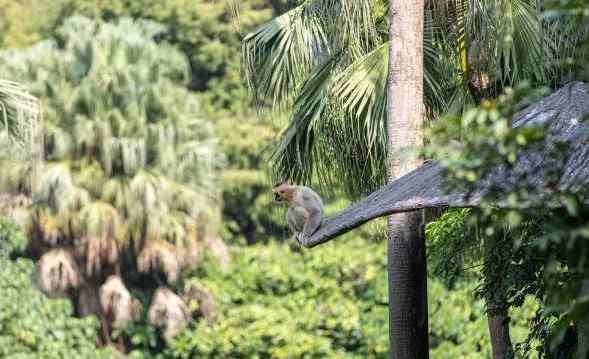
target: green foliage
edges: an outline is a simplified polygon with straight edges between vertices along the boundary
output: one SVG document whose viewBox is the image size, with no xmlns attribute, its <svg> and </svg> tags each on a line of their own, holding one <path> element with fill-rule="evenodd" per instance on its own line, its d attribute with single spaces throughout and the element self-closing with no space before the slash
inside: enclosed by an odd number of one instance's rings
<svg viewBox="0 0 589 359">
<path fill-rule="evenodd" d="M 545 2 L 545 9 L 544 16 L 555 21 L 560 25 L 565 25 L 568 29 L 566 36 L 554 39 L 561 42 L 570 43 L 574 45 L 574 49 L 568 49 L 557 64 L 561 71 L 565 73 L 567 79 L 577 79 L 587 81 L 589 77 L 589 4 L 583 0 L 549 0 Z"/>
<path fill-rule="evenodd" d="M 283 214 L 277 210 L 269 191 L 270 184 L 269 180 L 262 171 L 248 170 L 225 170 L 222 175 L 223 197 L 223 231 L 222 235 L 229 243 L 238 244 L 250 244 L 268 241 L 289 235 L 283 230 L 284 218 Z"/>
<path fill-rule="evenodd" d="M 112 0 L 99 2 L 83 0 L 61 0 L 40 4 L 33 4 L 26 1 L 11 1 L 0 14 L 0 23 L 11 27 L 4 38 L 12 40 L 5 45 L 30 45 L 42 37 L 53 34 L 68 14 L 79 14 L 112 21 L 125 16 L 154 20 L 166 26 L 158 36 L 158 40 L 165 40 L 184 53 L 189 62 L 192 74 L 187 86 L 199 93 L 203 111 L 213 120 L 221 149 L 226 154 L 228 171 L 223 175 L 222 197 L 226 203 L 224 207 L 223 237 L 230 242 L 251 242 L 281 235 L 277 230 L 279 224 L 267 217 L 269 198 L 265 197 L 267 187 L 273 182 L 265 175 L 263 147 L 268 146 L 279 129 L 281 122 L 253 114 L 248 108 L 249 99 L 240 72 L 240 33 L 252 30 L 256 26 L 270 19 L 273 13 L 280 13 L 301 2 L 290 0 L 253 0 L 234 3 L 227 1 L 184 0 L 166 1 L 138 1 Z M 46 16 L 30 15 L 40 13 Z"/>
<path fill-rule="evenodd" d="M 92 317 L 81 319 L 72 318 L 72 307 L 68 300 L 47 299 L 36 287 L 33 281 L 35 264 L 30 260 L 20 259 L 13 261 L 0 257 L 0 287 L 2 291 L 0 298 L 0 357 L 8 359 L 46 359 L 79 358 L 83 359 L 116 358 L 121 357 L 111 349 L 100 349 L 96 348 L 97 320 Z M 13 232 L 12 236 L 18 236 L 22 237 L 22 233 Z"/>
<path fill-rule="evenodd" d="M 430 222 L 426 227 L 428 265 L 430 274 L 440 279 L 450 288 L 454 287 L 458 280 L 465 278 L 465 268 L 477 266 L 482 255 L 476 227 L 468 224 L 468 217 L 470 213 L 470 209 L 457 209 L 448 211 L 434 221 Z"/>
<path fill-rule="evenodd" d="M 62 10 L 66 15 L 80 14 L 94 18 L 109 20 L 125 17 L 148 19 L 164 24 L 168 30 L 159 36 L 174 45 L 184 53 L 189 62 L 192 74 L 189 85 L 191 89 L 203 92 L 204 102 L 208 110 L 216 112 L 222 109 L 234 113 L 238 112 L 243 113 L 247 112 L 247 93 L 240 75 L 240 61 L 239 52 L 240 32 L 249 30 L 261 23 L 270 19 L 273 14 L 272 2 L 265 0 L 252 0 L 239 2 L 239 17 L 233 19 L 234 10 L 229 1 L 187 0 L 172 0 L 141 1 L 119 0 L 96 1 L 80 0 L 67 0 Z M 278 6 L 283 7 L 285 2 L 277 2 Z"/>
<path fill-rule="evenodd" d="M 251 92 L 263 103 L 289 112 L 290 122 L 273 149 L 273 169 L 277 177 L 308 183 L 315 181 L 329 188 L 343 183 L 350 195 L 361 195 L 381 185 L 385 181 L 386 145 L 386 80 L 388 69 L 387 1 L 335 1 L 315 0 L 306 2 L 258 28 L 244 38 L 243 55 L 246 74 Z M 430 3 L 426 7 L 424 39 L 424 88 L 428 117 L 436 118 L 447 111 L 460 114 L 464 109 L 486 97 L 496 96 L 503 87 L 529 80 L 542 84 L 557 82 L 560 73 L 554 69 L 554 59 L 573 52 L 562 38 L 570 34 L 557 25 L 543 21 L 537 1 L 463 1 Z"/>
<path fill-rule="evenodd" d="M 539 340 L 542 344 L 540 350 L 542 356 L 550 357 L 556 354 L 558 345 L 571 348 L 575 343 L 562 344 L 572 329 L 571 323 L 583 323 L 587 307 L 585 283 L 589 275 L 586 264 L 589 251 L 587 244 L 587 195 L 584 189 L 563 190 L 560 186 L 542 193 L 531 190 L 532 186 L 525 173 L 506 184 L 495 181 L 489 174 L 492 168 L 513 166 L 520 151 L 544 139 L 544 128 L 510 128 L 510 119 L 521 106 L 533 101 L 546 91 L 535 91 L 526 86 L 513 90 L 509 89 L 495 101 L 483 101 L 482 105 L 467 112 L 464 117 L 440 122 L 433 127 L 429 151 L 445 168 L 449 186 L 467 191 L 477 184 L 485 183 L 488 187 L 479 210 L 470 212 L 470 220 L 477 224 L 480 238 L 493 246 L 486 251 L 483 269 L 483 280 L 478 293 L 490 302 L 500 302 L 513 306 L 521 306 L 527 295 L 534 295 L 543 306 L 532 326 L 530 341 Z M 559 167 L 567 144 L 556 144 L 546 156 L 555 159 L 554 167 L 545 174 L 557 178 L 561 173 Z M 452 140 L 459 133 L 467 133 L 459 143 Z M 557 204 L 551 211 L 546 208 L 546 203 Z M 497 210 L 497 203 L 501 204 L 507 209 Z M 552 183 L 554 179 L 548 177 L 545 183 Z M 523 345 L 524 351 L 534 347 Z M 441 240 L 452 242 L 450 236 Z"/>
<path fill-rule="evenodd" d="M 226 272 L 211 264 L 202 265 L 198 272 L 187 278 L 187 287 L 194 286 L 208 288 L 217 302 L 219 314 L 212 327 L 201 321 L 177 337 L 163 356 L 175 358 L 207 357 L 218 358 L 266 357 L 279 358 L 306 357 L 359 358 L 386 358 L 388 350 L 388 303 L 385 247 L 383 242 L 371 242 L 352 238 L 327 246 L 318 251 L 291 250 L 288 246 L 273 244 L 244 247 L 235 253 L 235 261 Z M 488 333 L 483 304 L 472 297 L 473 285 L 463 281 L 451 292 L 439 281 L 432 279 L 429 285 L 430 315 L 430 332 L 432 343 L 432 358 L 454 358 L 464 355 L 483 358 L 488 357 L 489 350 Z M 525 323 L 535 310 L 534 304 L 529 302 L 523 311 L 515 314 L 516 340 L 523 339 L 527 333 Z"/>
<path fill-rule="evenodd" d="M 264 160 L 264 152 L 278 132 L 277 124 L 273 124 L 268 120 L 250 118 L 243 121 L 228 117 L 222 117 L 214 121 L 220 149 L 226 155 L 226 167 L 222 173 L 221 180 L 223 203 L 223 210 L 222 237 L 230 243 L 252 243 L 274 239 L 282 234 L 280 230 L 284 220 L 273 208 L 271 193 L 269 189 L 272 184 L 267 175 L 267 169 Z"/>
<path fill-rule="evenodd" d="M 227 158 L 227 171 L 223 172 L 222 195 L 224 204 L 222 230 L 223 238 L 230 242 L 253 242 L 270 239 L 278 235 L 276 222 L 268 211 L 269 198 L 265 195 L 270 182 L 264 172 L 262 149 L 269 144 L 278 131 L 278 126 L 267 117 L 259 118 L 248 109 L 249 100 L 240 71 L 240 34 L 248 31 L 271 18 L 274 12 L 280 12 L 294 5 L 295 1 L 280 1 L 252 0 L 235 3 L 233 8 L 230 1 L 185 0 L 131 1 L 112 0 L 97 2 L 82 0 L 68 0 L 64 13 L 79 13 L 93 17 L 111 20 L 125 16 L 150 19 L 165 25 L 167 29 L 159 37 L 182 51 L 187 57 L 191 70 L 191 78 L 187 86 L 199 93 L 204 112 L 213 120 L 221 149 Z"/>
<path fill-rule="evenodd" d="M 0 0 L 0 48 L 6 47 L 13 48 L 21 48 L 29 46 L 41 40 L 43 40 L 47 33 L 51 31 L 54 24 L 59 21 L 62 8 L 66 0 L 54 0 L 50 2 L 41 2 L 34 0 Z"/>
<path fill-rule="evenodd" d="M 59 217 L 58 229 L 66 231 L 66 221 L 74 219 L 73 227 L 83 227 L 83 212 L 100 210 L 99 205 L 114 209 L 115 221 L 127 221 L 128 230 L 115 238 L 123 240 L 133 233 L 141 233 L 143 225 L 148 231 L 142 234 L 152 240 L 164 239 L 181 246 L 185 234 L 195 231 L 189 217 L 199 218 L 214 205 L 213 178 L 219 158 L 215 151 L 212 129 L 198 117 L 198 101 L 181 86 L 187 78 L 187 65 L 184 57 L 167 44 L 157 45 L 149 39 L 163 29 L 154 23 L 123 20 L 118 24 L 101 24 L 85 18 L 71 18 L 58 32 L 63 48 L 50 41 L 41 43 L 25 51 L 4 53 L 0 61 L 5 71 L 29 83 L 32 90 L 43 99 L 47 132 L 45 140 L 46 167 L 41 176 L 39 197 L 48 215 Z M 13 184 L 23 180 L 17 177 L 7 180 Z M 147 190 L 155 201 L 144 198 Z M 143 214 L 138 206 L 145 206 Z"/>
<path fill-rule="evenodd" d="M 288 247 L 272 244 L 265 246 L 256 246 L 242 249 L 237 255 L 230 271 L 224 272 L 210 266 L 206 267 L 207 275 L 202 279 L 189 279 L 188 284 L 202 285 L 210 289 L 220 306 L 220 317 L 214 328 L 209 328 L 203 323 L 185 336 L 181 336 L 171 345 L 172 353 L 177 357 L 205 356 L 214 357 L 251 357 L 255 356 L 284 358 L 291 357 L 341 357 L 347 355 L 369 356 L 382 355 L 387 348 L 386 329 L 386 284 L 384 276 L 378 277 L 385 265 L 383 256 L 374 255 L 383 247 L 377 244 L 368 245 L 371 249 L 358 245 L 343 249 L 330 246 L 321 251 L 300 253 L 291 251 Z M 364 329 L 372 326 L 379 330 L 372 329 L 372 335 L 378 334 L 380 338 L 363 338 Z M 384 281 L 376 286 L 377 281 Z"/>
<path fill-rule="evenodd" d="M 4 217 L 0 217 L 0 257 L 5 256 L 5 257 L 12 254 L 21 252 L 27 247 L 28 241 L 26 237 L 14 222 Z"/>
</svg>

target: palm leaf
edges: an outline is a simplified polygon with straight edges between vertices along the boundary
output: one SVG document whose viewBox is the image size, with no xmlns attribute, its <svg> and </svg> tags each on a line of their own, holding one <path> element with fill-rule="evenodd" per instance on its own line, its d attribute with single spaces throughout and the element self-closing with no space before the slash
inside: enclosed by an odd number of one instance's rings
<svg viewBox="0 0 589 359">
<path fill-rule="evenodd" d="M 334 182 L 342 183 L 342 177 L 351 194 L 360 194 L 383 183 L 385 172 L 384 166 L 386 155 L 386 133 L 385 129 L 387 100 L 386 91 L 386 82 L 388 74 L 388 43 L 386 42 L 347 65 L 349 55 L 343 51 L 336 53 L 319 66 L 315 70 L 303 84 L 294 104 L 290 124 L 280 138 L 274 150 L 272 158 L 277 179 L 291 179 L 297 182 L 310 183 L 314 175 L 320 184 L 330 184 L 324 187 L 331 187 Z M 445 100 L 442 94 L 444 85 L 438 83 L 441 76 L 437 73 L 439 60 L 434 47 L 431 26 L 432 22 L 428 21 L 427 26 L 429 30 L 425 43 L 426 61 L 425 85 L 428 101 L 439 112 L 445 108 Z"/>
<path fill-rule="evenodd" d="M 0 154 L 3 157 L 7 155 L 13 157 L 26 160 L 29 164 L 30 175 L 29 190 L 34 193 L 36 186 L 36 181 L 43 159 L 42 152 L 41 117 L 40 104 L 37 98 L 33 97 L 28 93 L 18 84 L 14 82 L 0 79 L 0 130 L 3 130 L 5 137 L 4 141 L 0 135 L 0 144 L 8 142 L 18 145 L 16 147 L 12 146 L 1 146 L 4 153 Z"/>
<path fill-rule="evenodd" d="M 242 54 L 246 78 L 251 91 L 259 101 L 270 99 L 272 107 L 282 108 L 292 100 L 299 87 L 314 69 L 333 53 L 343 48 L 355 49 L 361 55 L 370 50 L 379 41 L 372 10 L 375 1 L 369 0 L 317 0 L 308 1 L 258 28 L 244 38 Z"/>
</svg>

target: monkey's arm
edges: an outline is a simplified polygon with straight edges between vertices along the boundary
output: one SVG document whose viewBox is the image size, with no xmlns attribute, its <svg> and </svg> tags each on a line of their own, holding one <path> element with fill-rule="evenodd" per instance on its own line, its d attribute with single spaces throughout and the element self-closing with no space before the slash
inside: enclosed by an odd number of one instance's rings
<svg viewBox="0 0 589 359">
<path fill-rule="evenodd" d="M 318 208 L 311 208 L 308 212 L 308 217 L 306 221 L 301 234 L 304 237 L 301 239 L 305 240 L 311 236 L 319 227 L 322 221 L 323 217 L 323 211 Z"/>
<path fill-rule="evenodd" d="M 286 219 L 290 229 L 296 235 L 303 230 L 308 214 L 306 210 L 302 207 L 297 207 L 293 208 L 289 208 L 286 214 Z"/>
</svg>

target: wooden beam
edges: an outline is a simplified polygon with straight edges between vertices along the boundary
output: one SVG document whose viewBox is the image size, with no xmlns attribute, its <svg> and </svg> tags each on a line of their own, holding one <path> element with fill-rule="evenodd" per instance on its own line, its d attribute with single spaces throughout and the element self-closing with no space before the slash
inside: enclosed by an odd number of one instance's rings
<svg viewBox="0 0 589 359">
<path fill-rule="evenodd" d="M 589 115 L 589 90 L 586 84 L 576 82 L 567 85 L 541 101 L 527 108 L 514 117 L 514 126 L 546 126 L 546 138 L 544 143 L 531 146 L 519 155 L 516 165 L 511 169 L 495 168 L 486 179 L 496 187 L 501 188 L 501 193 L 508 193 L 524 180 L 532 186 L 532 190 L 541 195 L 555 185 L 550 179 L 555 169 L 559 170 L 559 180 L 556 186 L 562 190 L 587 190 L 589 183 L 589 125 L 582 120 Z M 443 167 L 430 161 L 406 175 L 374 192 L 362 200 L 352 205 L 334 217 L 325 219 L 321 226 L 312 236 L 301 242 L 304 247 L 313 247 L 327 242 L 373 219 L 395 213 L 412 211 L 427 208 L 460 208 L 477 206 L 488 189 L 489 185 L 478 184 L 470 193 L 460 192 L 448 192 L 444 184 Z M 568 152 L 564 158 L 554 158 L 551 151 L 555 144 L 563 141 L 569 143 Z M 501 207 L 501 198 L 496 204 Z"/>
</svg>

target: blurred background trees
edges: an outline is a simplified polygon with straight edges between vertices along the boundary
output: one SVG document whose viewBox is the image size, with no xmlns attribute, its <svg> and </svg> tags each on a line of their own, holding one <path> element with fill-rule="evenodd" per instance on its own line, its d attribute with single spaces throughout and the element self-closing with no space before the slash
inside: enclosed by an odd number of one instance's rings
<svg viewBox="0 0 589 359">
<path fill-rule="evenodd" d="M 176 284 L 183 268 L 195 264 L 207 246 L 225 246 L 216 236 L 218 198 L 213 180 L 221 158 L 217 151 L 211 125 L 202 119 L 197 100 L 183 85 L 189 78 L 188 66 L 182 54 L 169 46 L 151 41 L 163 28 L 155 23 L 122 19 L 116 24 L 104 24 L 82 17 L 71 17 L 56 33 L 56 41 L 41 42 L 26 50 L 7 52 L 0 58 L 0 67 L 14 78 L 27 83 L 32 92 L 44 101 L 44 165 L 37 178 L 38 186 L 32 205 L 16 214 L 31 240 L 26 252 L 38 259 L 40 287 L 51 296 L 71 296 L 79 316 L 94 314 L 101 318 L 104 342 L 109 342 L 111 330 L 122 330 L 138 313 L 139 303 L 128 293 L 134 279 L 141 290 Z M 8 160 L 1 163 L 4 170 L 2 181 L 5 192 L 17 192 L 28 187 L 28 162 Z M 143 272 L 144 278 L 132 278 Z"/>
<path fill-rule="evenodd" d="M 314 181 L 321 175 L 330 175 L 333 192 L 327 211 L 332 214 L 352 197 L 369 190 L 382 181 L 380 130 L 387 58 L 385 1 L 356 13 L 349 33 L 336 21 L 325 28 L 325 56 L 311 57 L 303 71 L 284 72 L 283 85 L 253 82 L 260 90 L 252 100 L 240 72 L 241 39 L 253 30 L 250 40 L 274 30 L 273 47 L 316 29 L 312 2 L 249 0 L 231 5 L 223 1 L 168 1 L 0 0 L 0 78 L 18 79 L 24 87 L 41 99 L 47 131 L 44 144 L 45 164 L 39 174 L 39 197 L 27 211 L 17 210 L 31 198 L 0 193 L 0 211 L 12 213 L 29 231 L 0 232 L 0 244 L 6 249 L 0 280 L 8 293 L 0 305 L 0 341 L 22 357 L 50 357 L 50 351 L 74 357 L 95 358 L 102 355 L 92 338 L 98 335 L 128 348 L 131 357 L 253 357 L 388 357 L 384 244 L 370 239 L 383 234 L 379 228 L 367 227 L 339 244 L 305 252 L 280 244 L 289 237 L 280 213 L 271 204 L 268 156 L 274 152 L 275 176 Z M 477 1 L 461 1 L 432 5 L 427 11 L 426 46 L 429 112 L 436 119 L 447 110 L 456 114 L 524 80 L 555 87 L 570 79 L 587 79 L 587 67 L 581 54 L 583 38 L 587 33 L 567 24 L 586 24 L 585 2 Z M 428 228 L 431 357 L 436 358 L 488 358 L 490 349 L 485 310 L 481 243 L 469 221 L 472 213 L 450 212 Z M 574 325 L 561 330 L 553 325 L 563 312 L 541 300 L 523 296 L 508 299 L 512 341 L 533 356 L 563 356 L 576 340 Z M 4 138 L 2 149 L 11 149 L 11 158 L 2 157 L 0 181 L 3 189 L 29 193 L 31 171 L 14 154 L 18 148 Z M 98 313 L 97 320 L 73 318 L 82 315 L 82 288 L 92 289 L 94 308 L 122 309 Z M 273 105 L 267 85 L 289 90 L 275 111 L 259 112 L 252 105 Z M 508 290 L 520 290 L 524 284 L 540 284 L 534 271 L 529 281 L 509 282 Z M 510 248 L 500 253 L 518 263 L 527 252 Z M 74 301 L 45 298 L 38 289 L 71 297 Z M 339 185 L 346 180 L 358 181 L 354 191 Z M 32 298 L 19 308 L 9 305 L 21 297 Z M 219 237 L 229 245 L 232 261 L 220 266 L 229 256 Z M 199 261 L 192 260 L 190 248 L 199 248 Z M 100 333 L 100 319 L 114 330 Z M 275 64 L 287 66 L 294 51 Z M 26 257 L 39 261 L 36 271 Z M 567 32 L 559 35 L 552 31 L 559 26 Z M 330 305 L 317 307 L 317 297 Z M 565 295 L 554 305 L 571 299 Z M 167 325 L 163 317 L 175 318 Z M 355 9 L 366 2 L 354 2 Z"/>
</svg>

